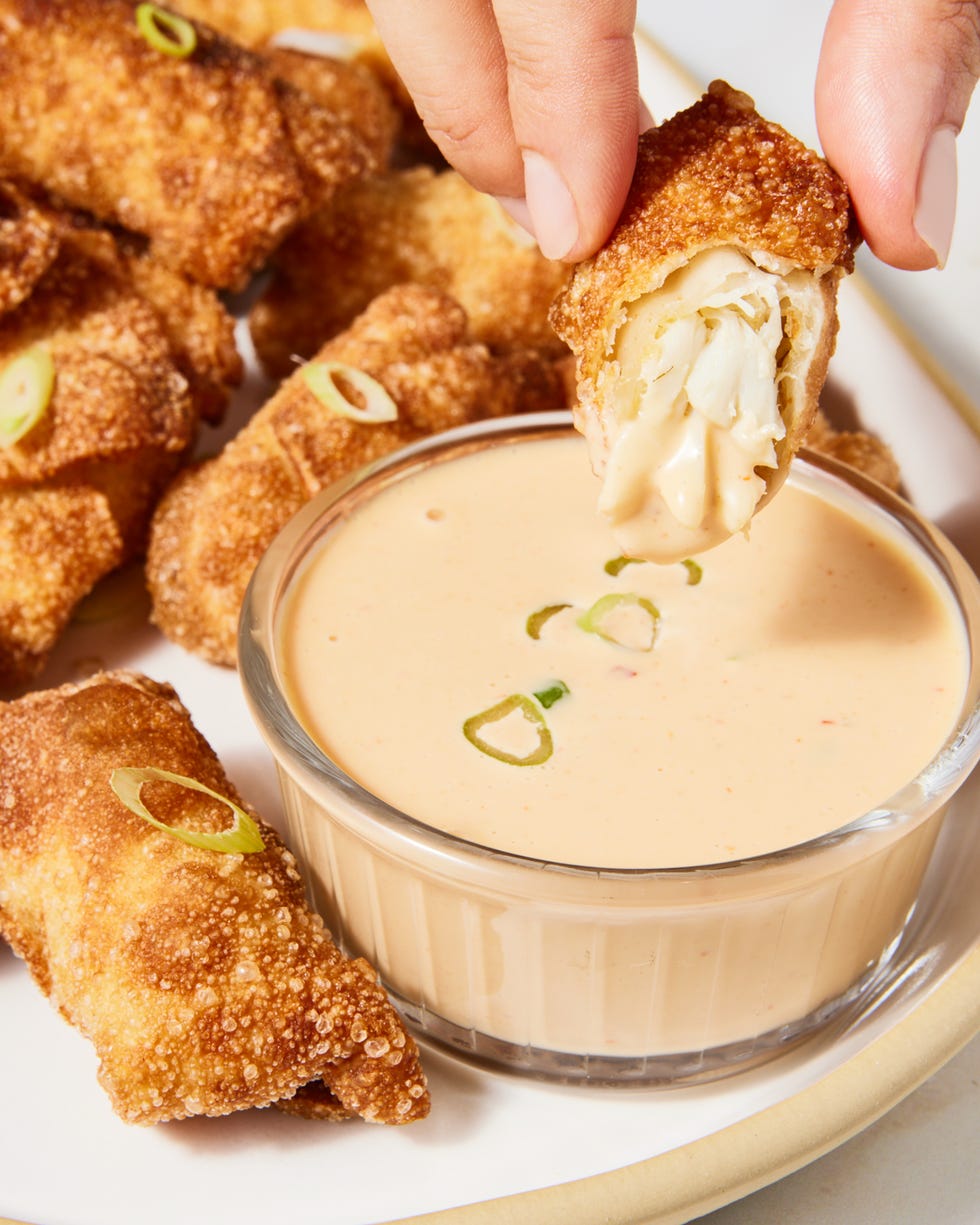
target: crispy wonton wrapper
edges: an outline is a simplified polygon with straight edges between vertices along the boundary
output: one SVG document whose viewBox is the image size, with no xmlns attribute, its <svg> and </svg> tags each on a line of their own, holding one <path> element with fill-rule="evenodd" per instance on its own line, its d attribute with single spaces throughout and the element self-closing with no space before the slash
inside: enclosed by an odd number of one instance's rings
<svg viewBox="0 0 980 1225">
<path fill-rule="evenodd" d="M 129 1123 L 148 1124 L 200 1114 L 217 1115 L 292 1098 L 303 1086 L 311 1086 L 290 1109 L 322 1118 L 356 1114 L 375 1122 L 405 1123 L 425 1116 L 430 1105 L 417 1050 L 368 963 L 344 958 L 307 902 L 295 860 L 272 829 L 256 818 L 264 850 L 231 854 L 192 846 L 134 814 L 114 793 L 109 781 L 116 768 L 150 766 L 194 780 L 254 815 L 242 801 L 171 687 L 118 671 L 0 705 L 0 930 L 62 1014 L 92 1042 L 99 1056 L 99 1078 L 118 1114 Z M 213 834 L 231 826 L 228 806 L 174 782 L 145 782 L 140 798 L 155 818 L 169 826 Z"/>
<path fill-rule="evenodd" d="M 836 335 L 836 290 L 840 277 L 852 268 L 856 237 L 846 187 L 825 162 L 776 125 L 760 118 L 748 97 L 717 81 L 697 104 L 641 137 L 635 176 L 622 216 L 600 253 L 578 266 L 552 308 L 551 322 L 577 355 L 577 424 L 588 440 L 593 468 L 604 479 L 599 503 L 626 554 L 673 562 L 741 531 L 778 488 L 813 419 Z"/>
<path fill-rule="evenodd" d="M 238 617 L 248 581 L 263 552 L 291 516 L 321 489 L 357 468 L 426 435 L 476 420 L 533 408 L 559 407 L 565 396 L 559 372 L 533 354 L 514 353 L 498 357 L 468 339 L 465 313 L 453 299 L 435 290 L 410 285 L 397 287 L 380 296 L 347 331 L 323 347 L 314 361 L 338 363 L 369 374 L 397 406 L 397 419 L 367 424 L 349 418 L 322 401 L 311 390 L 300 368 L 217 457 L 181 473 L 162 499 L 152 522 L 146 574 L 153 601 L 153 621 L 176 643 L 217 664 L 235 665 Z"/>
<path fill-rule="evenodd" d="M 835 426 L 823 411 L 818 411 L 803 444 L 808 449 L 837 460 L 854 468 L 894 492 L 899 492 L 902 484 L 901 470 L 894 454 L 889 446 L 879 438 L 863 430 L 841 429 Z"/>
<path fill-rule="evenodd" d="M 435 174 L 428 166 L 368 178 L 339 193 L 332 203 L 298 227 L 275 254 L 271 284 L 251 312 L 250 327 L 260 361 L 269 372 L 280 377 L 290 370 L 294 354 L 310 358 L 325 341 L 349 325 L 374 297 L 396 284 L 411 281 L 440 289 L 456 298 L 468 315 L 470 336 L 496 352 L 533 347 L 552 357 L 568 353 L 548 323 L 548 308 L 567 275 L 565 264 L 547 260 L 493 198 L 478 192 L 453 170 Z"/>
<path fill-rule="evenodd" d="M 121 0 L 0 0 L 0 172 L 38 184 L 74 206 L 148 237 L 157 256 L 192 279 L 213 287 L 240 288 L 295 223 L 328 200 L 338 186 L 363 173 L 371 160 L 356 132 L 314 101 L 277 77 L 265 60 L 198 24 L 194 50 L 183 59 L 160 51 L 143 38 L 135 22 L 136 4 Z"/>
<path fill-rule="evenodd" d="M 143 547 L 152 506 L 197 436 L 198 414 L 168 330 L 158 310 L 140 293 L 108 234 L 68 228 L 59 232 L 56 256 L 18 307 L 0 316 L 0 369 L 32 350 L 49 354 L 54 373 L 53 389 L 37 422 L 21 437 L 0 448 L 0 687 L 7 689 L 26 682 L 39 672 L 78 604 L 100 578 L 136 554 Z"/>
</svg>

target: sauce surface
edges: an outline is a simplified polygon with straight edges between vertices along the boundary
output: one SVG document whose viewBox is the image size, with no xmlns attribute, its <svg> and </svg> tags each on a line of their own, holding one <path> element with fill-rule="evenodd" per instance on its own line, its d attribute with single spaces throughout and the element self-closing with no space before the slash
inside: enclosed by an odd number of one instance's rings
<svg viewBox="0 0 980 1225">
<path fill-rule="evenodd" d="M 325 537 L 290 592 L 278 629 L 289 700 L 314 740 L 363 787 L 426 823 L 488 846 L 553 861 L 619 868 L 673 867 L 729 861 L 790 846 L 838 827 L 884 800 L 927 764 L 954 726 L 966 681 L 966 644 L 953 604 L 896 536 L 792 482 L 753 522 L 750 537 L 734 537 L 699 558 L 701 570 L 681 564 L 629 563 L 613 576 L 604 568 L 619 550 L 595 508 L 596 488 L 581 439 L 566 436 L 500 446 L 432 467 L 386 488 Z M 554 750 L 541 765 L 514 766 L 482 752 L 463 734 L 463 723 L 513 694 L 526 695 L 548 727 Z M 580 616 L 613 592 L 641 598 L 659 611 L 653 647 L 646 651 L 650 621 L 616 600 L 602 626 L 629 646 L 581 628 Z M 519 757 L 533 752 L 538 735 L 518 713 L 517 727 L 483 725 L 480 733 Z M 542 621 L 536 640 L 526 632 L 529 614 L 559 604 L 569 606 Z M 559 681 L 569 690 L 545 710 L 534 697 Z"/>
</svg>

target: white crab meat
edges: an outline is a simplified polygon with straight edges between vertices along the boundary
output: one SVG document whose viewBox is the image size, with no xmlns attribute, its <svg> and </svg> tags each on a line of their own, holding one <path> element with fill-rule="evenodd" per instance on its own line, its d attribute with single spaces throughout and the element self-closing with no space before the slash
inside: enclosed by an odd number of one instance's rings
<svg viewBox="0 0 980 1225">
<path fill-rule="evenodd" d="M 587 431 L 593 468 L 604 478 L 598 508 L 610 521 L 624 552 L 658 561 L 676 561 L 746 529 L 778 465 L 776 444 L 784 438 L 808 363 L 798 352 L 823 327 L 823 298 L 811 272 L 795 268 L 765 267 L 732 246 L 705 250 L 628 305 L 599 378 L 602 429 Z"/>
</svg>

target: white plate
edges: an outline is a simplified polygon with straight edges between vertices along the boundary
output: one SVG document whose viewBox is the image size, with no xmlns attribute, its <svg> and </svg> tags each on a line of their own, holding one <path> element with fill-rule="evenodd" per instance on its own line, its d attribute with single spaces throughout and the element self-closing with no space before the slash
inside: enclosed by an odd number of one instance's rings
<svg viewBox="0 0 980 1225">
<path fill-rule="evenodd" d="M 777 1178 L 833 1147 L 890 1108 L 960 1048 L 980 1027 L 980 824 L 974 818 L 980 798 L 975 779 L 953 809 L 928 886 L 937 901 L 931 921 L 911 934 L 905 953 L 909 970 L 891 995 L 847 1032 L 830 1034 L 769 1066 L 713 1085 L 665 1091 L 605 1090 L 551 1086 L 475 1069 L 435 1051 L 426 1051 L 434 1104 L 431 1119 L 404 1129 L 308 1123 L 270 1110 L 135 1130 L 115 1118 L 95 1079 L 96 1059 L 89 1045 L 54 1012 L 8 949 L 0 946 L 0 1086 L 0 1214 L 39 1225 L 181 1225 L 323 1223 L 362 1225 L 421 1217 L 448 1225 L 500 1222 L 530 1225 L 684 1221 Z M 852 280 L 842 292 L 840 342 L 832 373 L 835 392 L 852 400 L 863 421 L 892 442 L 905 472 L 909 493 L 922 509 L 941 523 L 975 564 L 980 557 L 980 444 L 948 398 L 893 331 L 864 289 Z M 126 622 L 73 627 L 42 679 L 46 685 L 73 678 L 96 658 L 106 666 L 134 667 L 174 684 L 241 791 L 274 822 L 279 816 L 278 796 L 271 762 L 245 711 L 236 674 L 205 664 L 164 641 L 136 612 Z M 648 48 L 643 49 L 643 73 L 661 103 L 687 103 L 690 84 Z"/>
</svg>

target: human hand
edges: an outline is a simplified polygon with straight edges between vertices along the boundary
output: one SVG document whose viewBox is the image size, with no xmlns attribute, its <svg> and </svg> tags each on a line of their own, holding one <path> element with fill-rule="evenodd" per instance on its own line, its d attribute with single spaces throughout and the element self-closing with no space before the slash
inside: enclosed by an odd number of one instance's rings
<svg viewBox="0 0 980 1225">
<path fill-rule="evenodd" d="M 611 230 L 624 201 L 635 159 L 637 133 L 649 120 L 639 100 L 632 34 L 636 0 L 426 0 L 425 13 L 401 0 L 368 0 L 381 34 L 436 143 L 449 160 L 475 186 L 497 196 L 536 237 L 545 255 L 576 261 L 594 252 Z M 950 246 L 956 198 L 955 140 L 980 70 L 980 0 L 834 0 L 823 43 L 815 88 L 818 127 L 827 158 L 848 184 L 865 239 L 879 258 L 898 267 L 914 269 L 943 265 Z"/>
<path fill-rule="evenodd" d="M 650 122 L 639 102 L 634 42 L 635 0 L 465 0 L 426 0 L 422 6 L 399 0 L 367 0 L 380 34 L 430 133 L 447 159 L 476 187 L 498 197 L 516 219 L 534 234 L 544 255 L 576 261 L 594 252 L 611 230 L 622 208 L 634 167 L 638 132 Z"/>
<path fill-rule="evenodd" d="M 847 183 L 865 240 L 880 259 L 899 268 L 917 269 L 943 265 L 948 254 L 954 221 L 957 182 L 955 145 L 980 69 L 980 0 L 835 0 L 826 28 L 816 80 L 817 125 L 826 157 Z"/>
</svg>

